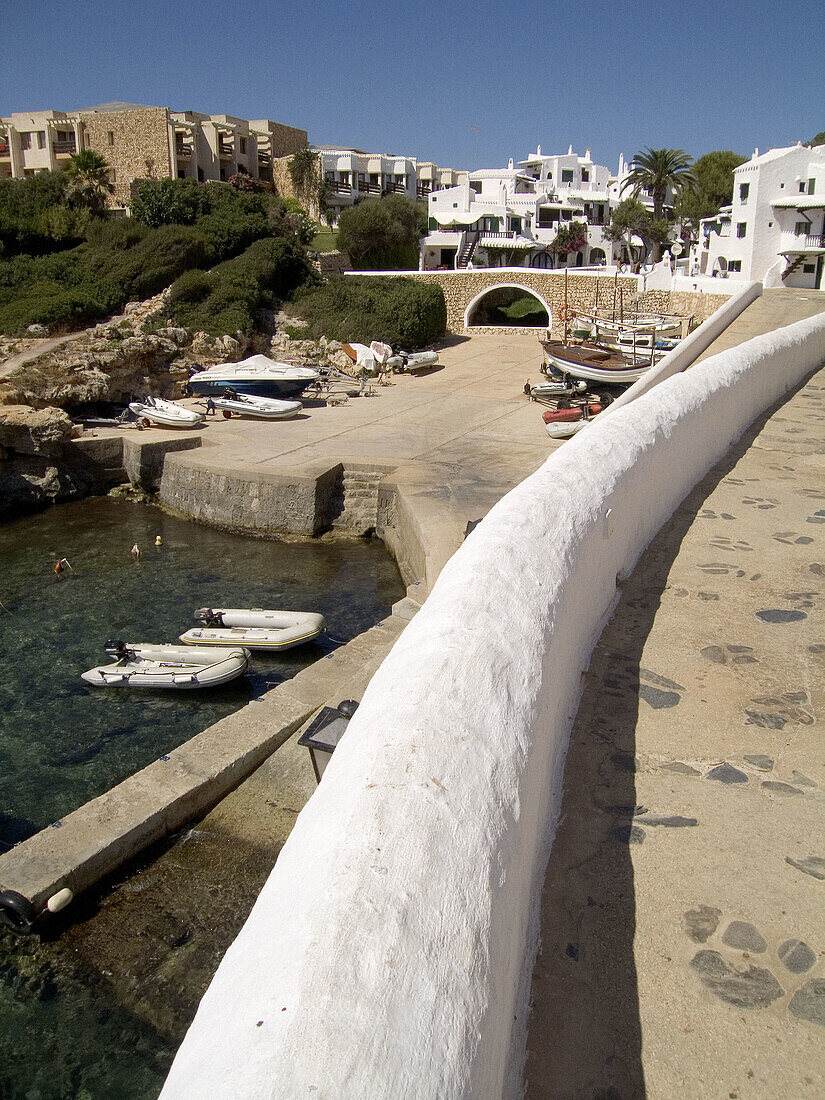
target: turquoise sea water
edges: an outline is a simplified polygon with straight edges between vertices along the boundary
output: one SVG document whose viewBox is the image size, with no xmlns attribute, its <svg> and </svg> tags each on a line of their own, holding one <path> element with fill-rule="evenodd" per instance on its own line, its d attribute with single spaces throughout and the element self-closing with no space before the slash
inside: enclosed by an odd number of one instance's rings
<svg viewBox="0 0 825 1100">
<path fill-rule="evenodd" d="M 380 543 L 360 540 L 304 543 L 279 543 L 245 539 L 183 522 L 147 505 L 99 497 L 0 525 L 0 852 L 66 814 L 378 621 L 404 593 L 398 571 Z M 0 1098 L 103 1097 L 154 1097 L 171 1055 L 163 1041 L 106 1000 L 101 990 L 59 988 L 38 965 L 36 946 L 22 972 L 19 951 L 4 955 L 0 937 Z M 173 641 L 194 623 L 193 610 L 203 605 L 265 607 L 319 611 L 327 618 L 327 634 L 316 643 L 267 658 L 256 653 L 250 675 L 225 687 L 201 692 L 163 692 L 94 688 L 84 684 L 79 673 L 105 660 L 102 645 L 110 636 L 129 641 Z M 57 577 L 52 570 L 57 558 L 66 558 L 72 566 Z M 129 554 L 134 542 L 142 549 L 139 562 Z"/>
</svg>

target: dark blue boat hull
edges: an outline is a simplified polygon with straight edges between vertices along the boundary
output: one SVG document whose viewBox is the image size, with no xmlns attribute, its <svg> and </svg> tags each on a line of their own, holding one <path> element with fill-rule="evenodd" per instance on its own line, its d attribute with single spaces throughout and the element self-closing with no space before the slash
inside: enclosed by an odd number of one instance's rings
<svg viewBox="0 0 825 1100">
<path fill-rule="evenodd" d="M 238 393 L 264 397 L 281 398 L 297 397 L 314 384 L 314 380 L 237 380 L 211 380 L 201 379 L 194 381 L 190 379 L 188 386 L 192 394 L 198 396 L 220 396 L 229 388 Z"/>
</svg>

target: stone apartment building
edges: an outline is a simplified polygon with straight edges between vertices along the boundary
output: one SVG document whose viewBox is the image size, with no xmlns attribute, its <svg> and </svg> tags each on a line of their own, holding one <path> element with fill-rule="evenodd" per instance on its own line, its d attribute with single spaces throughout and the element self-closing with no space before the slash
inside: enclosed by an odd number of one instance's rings
<svg viewBox="0 0 825 1100">
<path fill-rule="evenodd" d="M 273 162 L 307 146 L 307 131 L 265 119 L 252 121 L 225 115 L 214 115 L 139 104 L 113 102 L 70 113 L 52 110 L 16 113 L 0 120 L 0 177 L 18 177 L 63 167 L 74 153 L 87 148 L 102 154 L 110 166 L 114 192 L 109 202 L 113 209 L 127 208 L 131 182 L 139 178 L 192 178 L 200 181 L 225 180 L 242 169 L 257 179 L 273 182 Z"/>
</svg>

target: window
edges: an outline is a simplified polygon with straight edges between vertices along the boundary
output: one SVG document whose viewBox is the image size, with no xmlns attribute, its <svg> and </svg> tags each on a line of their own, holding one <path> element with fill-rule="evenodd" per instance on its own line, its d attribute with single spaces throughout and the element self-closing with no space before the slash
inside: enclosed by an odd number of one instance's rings
<svg viewBox="0 0 825 1100">
<path fill-rule="evenodd" d="M 481 194 L 482 186 L 481 181 L 470 181 L 470 191 L 476 194 Z"/>
<path fill-rule="evenodd" d="M 741 260 L 731 260 L 728 264 L 728 271 L 733 272 L 741 272 Z"/>
<path fill-rule="evenodd" d="M 22 132 L 20 136 L 21 140 L 21 150 L 29 150 L 31 147 L 31 132 Z"/>
<path fill-rule="evenodd" d="M 582 182 L 589 182 L 589 173 L 588 169 L 583 168 L 581 171 L 581 178 Z"/>
<path fill-rule="evenodd" d="M 807 192 L 809 195 L 814 194 L 815 188 L 815 179 L 808 179 Z"/>
<path fill-rule="evenodd" d="M 574 173 L 572 169 L 562 169 L 561 178 L 562 183 L 573 183 Z"/>
<path fill-rule="evenodd" d="M 204 170 L 198 166 L 197 173 L 198 182 L 204 182 L 205 179 Z"/>
<path fill-rule="evenodd" d="M 45 135 L 45 131 L 37 131 L 37 147 L 41 150 L 45 148 L 46 144 Z"/>
<path fill-rule="evenodd" d="M 805 181 L 800 181 L 798 185 L 799 194 L 800 193 L 805 193 L 806 187 Z"/>
<path fill-rule="evenodd" d="M 739 190 L 740 204 L 746 204 L 748 199 L 749 193 L 749 183 L 740 184 Z"/>
<path fill-rule="evenodd" d="M 179 169 L 177 174 L 179 179 L 183 179 L 186 178 L 186 174 L 185 170 Z"/>
<path fill-rule="evenodd" d="M 745 238 L 746 236 L 747 223 L 737 223 L 737 238 Z"/>
<path fill-rule="evenodd" d="M 800 221 L 795 223 L 794 232 L 795 236 L 805 236 L 809 227 L 809 223 L 804 221 Z"/>
<path fill-rule="evenodd" d="M 107 143 L 110 147 L 114 145 L 114 131 L 107 131 Z"/>
<path fill-rule="evenodd" d="M 816 264 L 803 264 L 802 270 L 804 274 L 814 274 L 816 270 Z"/>
<path fill-rule="evenodd" d="M 241 137 L 239 141 L 240 147 L 240 151 L 241 155 L 245 155 L 247 151 L 247 141 L 245 137 Z"/>
</svg>

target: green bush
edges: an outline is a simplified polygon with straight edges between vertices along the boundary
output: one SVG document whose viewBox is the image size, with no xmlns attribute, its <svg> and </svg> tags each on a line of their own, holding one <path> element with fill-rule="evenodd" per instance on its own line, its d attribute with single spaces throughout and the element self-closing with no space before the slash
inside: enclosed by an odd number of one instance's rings
<svg viewBox="0 0 825 1100">
<path fill-rule="evenodd" d="M 194 179 L 170 179 L 152 180 L 144 179 L 134 181 L 131 186 L 130 203 L 130 211 L 132 219 L 152 228 L 170 224 L 192 225 L 200 210 L 198 193 L 199 185 Z"/>
<path fill-rule="evenodd" d="M 297 287 L 315 278 L 301 247 L 283 238 L 257 240 L 239 256 L 218 265 L 208 272 L 190 271 L 178 278 L 170 289 L 170 315 L 179 324 L 216 335 L 241 331 L 248 334 L 255 330 L 259 308 L 276 305 L 292 294 Z"/>
<path fill-rule="evenodd" d="M 340 249 L 349 254 L 355 268 L 362 270 L 395 270 L 418 269 L 418 240 L 426 228 L 426 209 L 403 195 L 390 195 L 382 198 L 369 199 L 343 210 L 338 221 L 337 236 Z"/>
<path fill-rule="evenodd" d="M 180 276 L 172 285 L 170 289 L 170 304 L 174 306 L 177 302 L 194 304 L 202 301 L 210 294 L 213 284 L 208 273 L 199 269 L 193 269 Z"/>
<path fill-rule="evenodd" d="M 66 182 L 60 173 L 44 173 L 26 180 L 0 181 L 0 243 L 11 257 L 0 265 L 0 331 L 17 334 L 35 320 L 62 329 L 84 324 L 121 309 L 126 301 L 147 298 L 185 276 L 174 291 L 175 307 L 181 314 L 192 312 L 198 327 L 213 331 L 253 330 L 258 309 L 282 300 L 311 277 L 301 240 L 311 231 L 294 209 L 270 195 L 240 192 L 222 183 L 198 184 L 191 180 L 140 181 L 133 188 L 133 207 L 142 218 L 90 219 L 86 211 L 74 211 L 61 204 Z M 37 254 L 16 254 L 24 244 Z M 82 241 L 69 248 L 74 233 Z M 59 239 L 65 250 L 52 251 Z"/>
<path fill-rule="evenodd" d="M 446 305 L 440 285 L 405 278 L 341 276 L 330 279 L 325 285 L 296 293 L 294 310 L 308 322 L 307 335 L 317 339 L 322 335 L 341 342 L 381 340 L 393 346 L 414 349 L 430 344 L 442 335 L 446 328 Z"/>
</svg>

